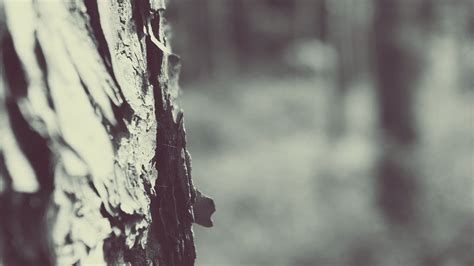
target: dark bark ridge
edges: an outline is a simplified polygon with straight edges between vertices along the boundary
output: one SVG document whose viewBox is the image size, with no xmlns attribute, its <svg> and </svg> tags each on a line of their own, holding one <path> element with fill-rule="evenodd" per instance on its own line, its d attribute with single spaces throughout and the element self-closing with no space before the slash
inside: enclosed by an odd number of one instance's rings
<svg viewBox="0 0 474 266">
<path fill-rule="evenodd" d="M 134 1 L 128 0 L 106 1 L 77 0 L 66 2 L 38 2 L 32 0 L 14 4 L 10 2 L 0 3 L 1 11 L 6 11 L 0 26 L 2 53 L 0 83 L 0 208 L 2 214 L 0 236 L 0 262 L 8 265 L 96 263 L 146 265 L 193 265 L 196 256 L 192 228 L 193 221 L 211 227 L 210 216 L 214 210 L 214 203 L 195 189 L 191 177 L 191 159 L 186 147 L 183 113 L 175 104 L 178 91 L 179 58 L 172 53 L 165 35 L 164 5 L 162 1 Z"/>
</svg>

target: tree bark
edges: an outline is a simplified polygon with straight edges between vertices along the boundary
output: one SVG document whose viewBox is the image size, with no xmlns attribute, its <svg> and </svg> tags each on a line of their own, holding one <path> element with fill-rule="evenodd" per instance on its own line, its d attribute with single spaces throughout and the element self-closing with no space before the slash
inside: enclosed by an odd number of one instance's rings
<svg viewBox="0 0 474 266">
<path fill-rule="evenodd" d="M 165 7 L 162 0 L 139 1 L 123 0 L 105 1 L 83 0 L 59 1 L 0 1 L 0 48 L 0 217 L 0 265 L 66 265 L 75 263 L 152 265 L 192 265 L 196 257 L 192 229 L 193 221 L 208 226 L 213 225 L 209 217 L 214 210 L 213 201 L 203 196 L 194 188 L 191 177 L 191 159 L 186 147 L 183 113 L 175 103 L 178 91 L 179 58 L 173 54 L 165 36 L 166 26 L 163 14 Z"/>
</svg>

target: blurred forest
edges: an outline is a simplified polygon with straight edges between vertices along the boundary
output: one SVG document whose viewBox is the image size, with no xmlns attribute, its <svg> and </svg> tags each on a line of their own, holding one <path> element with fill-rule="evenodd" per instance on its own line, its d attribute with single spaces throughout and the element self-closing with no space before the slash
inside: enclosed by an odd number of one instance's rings
<svg viewBox="0 0 474 266">
<path fill-rule="evenodd" d="M 171 42 L 183 61 L 181 82 L 184 89 L 181 106 L 185 109 L 195 181 L 203 191 L 215 197 L 217 208 L 214 230 L 195 228 L 199 265 L 474 265 L 474 0 L 172 0 L 167 15 L 171 25 Z"/>
</svg>

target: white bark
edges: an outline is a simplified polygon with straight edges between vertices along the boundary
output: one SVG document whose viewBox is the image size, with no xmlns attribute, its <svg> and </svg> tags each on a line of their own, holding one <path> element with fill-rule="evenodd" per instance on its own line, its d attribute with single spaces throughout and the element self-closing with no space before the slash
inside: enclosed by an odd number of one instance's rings
<svg viewBox="0 0 474 266">
<path fill-rule="evenodd" d="M 214 209 L 212 201 L 203 197 L 194 189 L 191 179 L 190 158 L 187 152 L 182 113 L 175 104 L 178 88 L 177 81 L 179 63 L 166 40 L 162 1 L 91 1 L 85 0 L 63 1 L 6 0 L 2 3 L 4 15 L 1 22 L 2 71 L 0 78 L 0 209 L 2 216 L 0 239 L 0 261 L 9 264 L 29 264 L 118 263 L 129 262 L 133 264 L 188 265 L 194 262 L 195 254 L 191 224 L 195 220 L 194 211 L 203 224 L 210 225 L 209 215 Z M 197 196 L 203 211 L 193 208 Z"/>
</svg>

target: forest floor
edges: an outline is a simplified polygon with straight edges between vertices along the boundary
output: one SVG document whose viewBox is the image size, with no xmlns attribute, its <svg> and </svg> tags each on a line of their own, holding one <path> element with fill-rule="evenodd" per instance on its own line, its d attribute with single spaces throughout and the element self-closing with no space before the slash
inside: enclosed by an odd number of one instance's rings
<svg viewBox="0 0 474 266">
<path fill-rule="evenodd" d="M 467 265 L 472 263 L 473 233 L 474 128 L 473 91 L 456 90 L 449 54 L 443 60 L 438 52 L 437 60 L 432 63 L 420 85 L 416 99 L 416 112 L 420 136 L 416 149 L 416 168 L 421 182 L 417 204 L 420 226 L 414 232 L 394 232 L 383 219 L 375 203 L 374 167 L 382 144 L 376 127 L 376 112 L 373 89 L 367 82 L 354 85 L 344 99 L 346 123 L 344 134 L 335 139 L 327 134 L 332 85 L 320 77 L 309 78 L 255 76 L 240 77 L 230 80 L 203 82 L 184 88 L 181 105 L 184 109 L 189 146 L 193 159 L 193 175 L 196 186 L 215 199 L 217 210 L 214 216 L 215 226 L 209 230 L 195 225 L 198 265 L 433 265 Z M 445 48 L 441 39 L 436 51 Z"/>
</svg>

